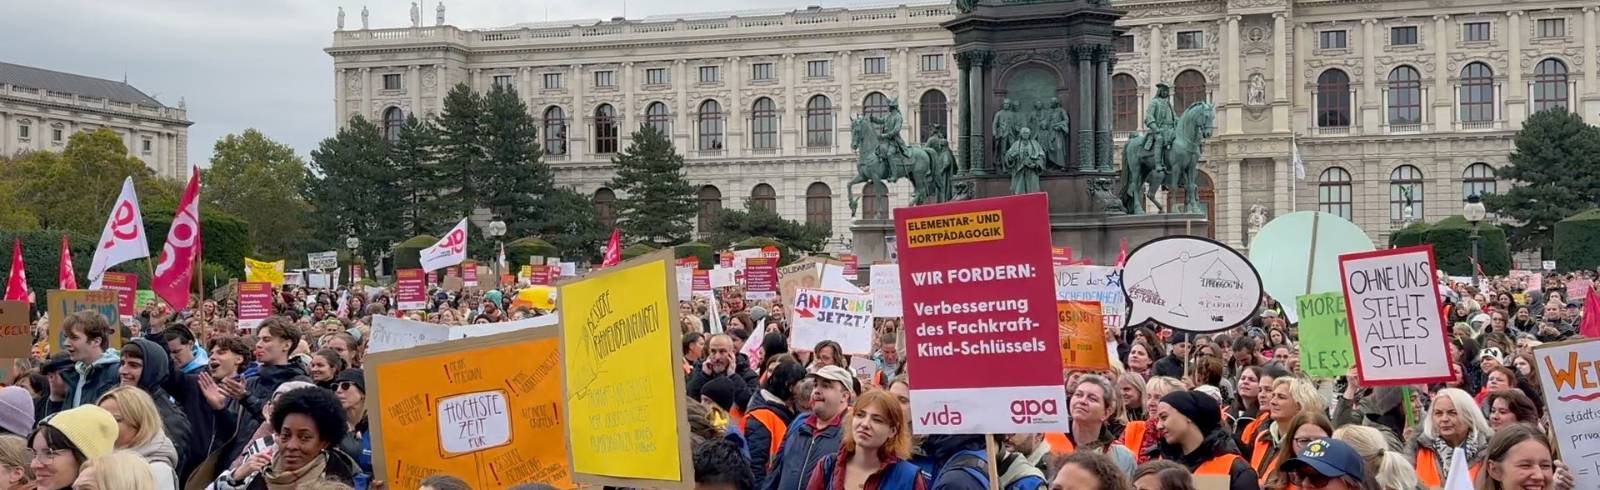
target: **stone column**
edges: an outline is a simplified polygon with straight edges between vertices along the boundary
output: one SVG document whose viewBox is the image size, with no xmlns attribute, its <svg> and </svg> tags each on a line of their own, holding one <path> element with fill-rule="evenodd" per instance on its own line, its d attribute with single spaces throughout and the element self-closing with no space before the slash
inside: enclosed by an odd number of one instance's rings
<svg viewBox="0 0 1600 490">
<path fill-rule="evenodd" d="M 783 56 L 782 79 L 784 97 L 777 99 L 782 101 L 784 115 L 779 122 L 781 154 L 788 155 L 798 155 L 801 147 L 804 146 L 803 133 L 804 125 L 798 116 L 800 107 L 804 104 L 801 94 L 797 93 L 794 82 L 797 75 L 795 67 L 796 62 L 794 54 L 786 52 Z"/>
<path fill-rule="evenodd" d="M 357 113 L 363 115 L 364 118 L 370 121 L 377 121 L 372 112 L 371 99 L 374 89 L 370 75 L 370 68 L 364 67 L 359 69 L 359 82 L 362 88 L 360 106 Z"/>
<path fill-rule="evenodd" d="M 1315 97 L 1313 96 L 1305 100 L 1297 100 L 1301 97 L 1309 96 L 1315 93 L 1304 88 L 1311 80 L 1304 79 L 1301 71 L 1297 69 L 1291 71 L 1291 92 L 1296 95 L 1291 98 L 1295 121 L 1292 125 L 1291 131 L 1310 130 L 1314 125 Z M 1311 43 L 1315 42 L 1310 30 L 1306 24 L 1300 22 L 1296 27 L 1294 38 L 1295 52 L 1294 57 L 1296 65 L 1303 64 L 1309 57 Z"/>
<path fill-rule="evenodd" d="M 984 79 L 987 67 L 993 62 L 994 53 L 980 50 L 966 53 L 971 57 L 972 66 L 969 72 L 967 101 L 969 120 L 969 163 L 971 171 L 979 176 L 991 173 L 987 163 L 988 146 L 983 135 L 988 122 L 985 117 L 985 101 L 986 95 Z"/>
<path fill-rule="evenodd" d="M 618 109 L 619 152 L 631 143 L 633 130 L 637 129 L 642 119 L 636 112 L 634 92 L 636 87 L 634 80 L 634 64 L 630 62 L 623 62 L 620 67 L 623 94 L 621 105 Z"/>
<path fill-rule="evenodd" d="M 840 93 L 840 100 L 835 103 L 838 109 L 832 113 L 834 131 L 833 144 L 834 153 L 839 154 L 847 153 L 850 138 L 848 121 L 850 116 L 855 114 L 855 97 L 851 91 L 853 70 L 851 52 L 847 50 L 838 53 L 839 65 L 833 74 L 839 79 Z"/>
<path fill-rule="evenodd" d="M 410 97 L 411 105 L 409 114 L 416 114 L 421 112 L 421 67 L 418 65 L 409 65 L 407 75 L 406 90 Z"/>
<path fill-rule="evenodd" d="M 1352 102 L 1356 105 L 1359 115 L 1355 123 L 1364 134 L 1378 134 L 1382 124 L 1386 124 L 1381 109 L 1377 80 L 1387 74 L 1375 73 L 1376 67 L 1375 54 L 1381 48 L 1380 39 L 1375 31 L 1377 20 L 1373 18 L 1366 18 L 1362 21 L 1362 62 L 1363 72 L 1361 90 Z"/>
<path fill-rule="evenodd" d="M 1221 78 L 1224 103 L 1220 112 L 1225 117 L 1224 132 L 1228 134 L 1240 134 L 1243 129 L 1243 114 L 1240 93 L 1242 84 L 1240 82 L 1240 58 L 1241 54 L 1239 30 L 1240 15 L 1228 15 L 1221 24 L 1226 49 L 1222 52 L 1223 60 Z"/>
<path fill-rule="evenodd" d="M 728 115 L 725 122 L 723 146 L 727 156 L 742 156 L 745 152 L 748 139 L 745 135 L 746 120 L 743 116 L 746 103 L 742 97 L 743 82 L 741 57 L 735 56 L 728 59 L 727 68 L 723 75 L 723 81 L 731 87 L 731 94 L 724 112 Z"/>
<path fill-rule="evenodd" d="M 1600 124 L 1600 48 L 1597 48 L 1597 38 L 1600 34 L 1597 30 L 1600 26 L 1596 24 L 1597 11 L 1600 11 L 1600 7 L 1590 6 L 1583 8 L 1583 29 L 1585 42 L 1584 51 L 1584 59 L 1589 61 L 1586 65 L 1586 75 L 1583 82 L 1582 96 L 1578 98 L 1578 108 L 1590 124 Z"/>
<path fill-rule="evenodd" d="M 1116 56 L 1111 45 L 1096 45 L 1099 66 L 1097 83 L 1098 95 L 1096 101 L 1098 116 L 1096 123 L 1098 170 L 1104 172 L 1111 171 L 1113 167 L 1113 140 L 1111 114 L 1112 89 L 1111 78 L 1116 60 Z"/>
<path fill-rule="evenodd" d="M 1163 66 L 1164 36 L 1161 24 L 1151 24 L 1147 35 L 1148 45 L 1148 55 L 1150 65 L 1148 85 L 1146 90 L 1153 90 L 1154 84 L 1164 80 Z"/>
<path fill-rule="evenodd" d="M 1096 50 L 1093 45 L 1074 45 L 1073 56 L 1077 64 L 1078 84 L 1080 88 L 1078 92 L 1078 107 L 1077 128 L 1079 148 L 1079 171 L 1094 171 L 1096 157 L 1094 129 L 1095 106 L 1093 85 L 1095 78 L 1095 71 L 1092 65 Z"/>
<path fill-rule="evenodd" d="M 1432 122 L 1436 132 L 1445 132 L 1453 129 L 1453 93 L 1449 81 L 1451 75 L 1448 65 L 1448 49 L 1458 37 L 1453 34 L 1449 27 L 1450 15 L 1434 15 L 1434 33 L 1433 42 L 1435 70 L 1434 75 L 1434 86 L 1432 92 Z"/>
<path fill-rule="evenodd" d="M 672 126 L 673 139 L 680 152 L 686 152 L 695 147 L 690 145 L 694 140 L 693 132 L 688 117 L 689 113 L 695 110 L 695 103 L 687 99 L 687 88 L 691 84 L 686 59 L 679 59 L 674 62 L 671 83 L 676 89 L 677 107 L 673 108 L 676 121 Z"/>
<path fill-rule="evenodd" d="M 344 69 L 335 69 L 335 94 L 336 98 L 335 103 L 335 129 L 344 128 L 349 118 L 347 114 L 347 100 L 348 94 L 346 88 L 349 75 L 348 70 Z M 0 131 L 0 138 L 4 138 L 7 141 L 0 141 L 0 146 L 10 141 L 10 134 L 7 132 Z M 13 152 L 5 152 L 9 154 Z"/>
<path fill-rule="evenodd" d="M 1507 34 L 1506 38 L 1509 45 L 1509 80 L 1503 103 L 1505 107 L 1504 118 L 1508 128 L 1520 128 L 1526 113 L 1526 108 L 1528 101 L 1527 87 L 1523 84 L 1523 71 L 1521 63 L 1522 58 L 1523 12 L 1519 10 L 1512 10 L 1507 12 Z"/>
<path fill-rule="evenodd" d="M 911 100 L 909 94 L 909 83 L 911 79 L 911 69 L 912 63 L 908 48 L 903 48 L 896 49 L 896 57 L 898 64 L 891 67 L 891 72 L 894 76 L 897 94 L 896 98 L 903 116 L 915 114 L 915 118 L 903 117 L 902 138 L 907 144 L 922 143 L 923 136 L 918 129 L 921 125 L 921 119 L 926 116 L 920 112 L 920 105 Z"/>
<path fill-rule="evenodd" d="M 959 70 L 958 83 L 958 93 L 951 98 L 957 103 L 959 113 L 957 117 L 963 122 L 956 130 L 951 138 L 952 143 L 959 144 L 959 149 L 955 152 L 955 156 L 958 160 L 958 168 L 965 169 L 970 173 L 972 168 L 972 160 L 968 153 L 967 149 L 974 146 L 970 136 L 971 128 L 974 127 L 971 104 L 975 99 L 970 88 L 970 75 L 974 68 L 971 53 L 963 52 L 954 55 Z M 981 141 L 976 144 L 981 145 Z"/>
<path fill-rule="evenodd" d="M 580 162 L 591 150 L 591 140 L 585 137 L 588 133 L 590 118 L 593 108 L 587 107 L 584 97 L 589 81 L 582 79 L 583 72 L 582 65 L 575 64 L 570 65 L 572 97 L 571 106 L 567 128 L 568 140 L 568 153 L 571 162 Z"/>
<path fill-rule="evenodd" d="M 1282 12 L 1273 13 L 1274 26 L 1273 30 L 1272 87 L 1272 109 L 1273 131 L 1280 133 L 1290 131 L 1290 108 L 1291 104 L 1289 85 L 1290 59 L 1288 51 L 1286 14 Z"/>
</svg>

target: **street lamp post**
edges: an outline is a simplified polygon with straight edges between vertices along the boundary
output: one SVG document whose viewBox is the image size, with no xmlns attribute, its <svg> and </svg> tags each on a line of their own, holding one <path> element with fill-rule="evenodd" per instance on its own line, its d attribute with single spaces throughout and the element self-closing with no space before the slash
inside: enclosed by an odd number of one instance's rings
<svg viewBox="0 0 1600 490">
<path fill-rule="evenodd" d="M 358 257 L 357 253 L 360 245 L 360 240 L 353 235 L 345 240 L 345 246 L 350 249 L 352 268 L 356 258 Z"/>
<path fill-rule="evenodd" d="M 1474 277 L 1477 277 L 1477 271 L 1479 267 L 1479 251 L 1480 236 L 1478 226 L 1481 221 L 1485 219 L 1486 215 L 1486 209 L 1479 195 L 1474 194 L 1466 198 L 1463 210 L 1463 216 L 1468 220 L 1472 227 L 1470 237 L 1472 241 L 1472 256 L 1474 269 L 1473 271 Z"/>
<path fill-rule="evenodd" d="M 505 234 L 507 230 L 507 226 L 505 222 L 500 220 L 496 220 L 489 223 L 485 230 L 488 236 L 495 239 L 497 246 L 497 250 L 502 246 L 501 239 Z M 504 273 L 500 270 L 501 264 L 496 256 L 494 271 L 495 269 L 495 277 L 498 278 Z"/>
</svg>

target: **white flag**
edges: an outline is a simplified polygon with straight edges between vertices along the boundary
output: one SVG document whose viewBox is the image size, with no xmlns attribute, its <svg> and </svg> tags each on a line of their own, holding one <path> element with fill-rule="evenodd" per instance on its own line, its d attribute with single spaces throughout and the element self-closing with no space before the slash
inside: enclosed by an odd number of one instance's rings
<svg viewBox="0 0 1600 490">
<path fill-rule="evenodd" d="M 1295 176 L 1297 180 L 1303 180 L 1305 177 L 1305 168 L 1304 163 L 1298 144 L 1297 140 L 1292 139 L 1292 161 L 1294 168 Z"/>
<path fill-rule="evenodd" d="M 457 225 L 434 245 L 422 250 L 420 254 L 420 263 L 425 272 L 430 272 L 447 267 L 458 265 L 464 261 L 467 255 L 467 219 L 463 218 Z"/>
<path fill-rule="evenodd" d="M 99 289 L 103 275 L 110 267 L 138 258 L 148 258 L 150 254 L 147 239 L 143 225 L 141 212 L 132 178 L 128 177 L 124 182 L 120 195 L 112 207 L 101 236 L 96 245 L 96 249 L 88 276 L 91 282 L 90 289 Z"/>
<path fill-rule="evenodd" d="M 763 343 L 765 334 L 766 320 L 764 317 L 757 325 L 755 329 L 739 351 L 746 355 L 752 369 L 756 369 L 763 361 Z"/>
<path fill-rule="evenodd" d="M 1452 451 L 1453 455 L 1445 484 L 1443 490 L 1473 490 L 1474 486 L 1472 478 L 1472 472 L 1467 462 L 1464 449 L 1457 449 Z"/>
</svg>

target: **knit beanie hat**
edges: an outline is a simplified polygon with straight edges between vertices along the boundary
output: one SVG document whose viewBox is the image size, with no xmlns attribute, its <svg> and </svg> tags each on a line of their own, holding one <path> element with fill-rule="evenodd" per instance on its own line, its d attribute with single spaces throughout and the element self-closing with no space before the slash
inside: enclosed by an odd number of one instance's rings
<svg viewBox="0 0 1600 490">
<path fill-rule="evenodd" d="M 350 382 L 365 395 L 367 392 L 364 377 L 364 371 L 360 368 L 351 368 L 342 371 L 337 374 L 333 380 L 336 387 L 339 383 Z"/>
<path fill-rule="evenodd" d="M 747 312 L 750 316 L 753 322 L 759 323 L 768 316 L 767 308 L 757 305 L 749 308 Z M 753 324 L 750 328 L 754 328 Z"/>
<path fill-rule="evenodd" d="M 0 389 L 0 430 L 15 435 L 25 437 L 33 431 L 35 422 L 33 401 L 27 390 L 19 386 L 8 386 Z"/>
<path fill-rule="evenodd" d="M 1192 421 L 1202 435 L 1206 435 L 1218 428 L 1221 422 L 1221 415 L 1220 408 L 1216 400 L 1209 395 L 1194 391 L 1175 391 L 1163 397 L 1159 402 L 1167 404 Z"/>
<path fill-rule="evenodd" d="M 720 376 L 707 382 L 701 389 L 701 395 L 710 399 L 725 410 L 731 410 L 735 403 L 741 382 L 731 376 Z"/>
<path fill-rule="evenodd" d="M 62 432 L 89 460 L 109 454 L 114 450 L 114 443 L 118 433 L 117 422 L 111 413 L 96 405 L 81 405 L 46 418 L 43 423 Z"/>
</svg>

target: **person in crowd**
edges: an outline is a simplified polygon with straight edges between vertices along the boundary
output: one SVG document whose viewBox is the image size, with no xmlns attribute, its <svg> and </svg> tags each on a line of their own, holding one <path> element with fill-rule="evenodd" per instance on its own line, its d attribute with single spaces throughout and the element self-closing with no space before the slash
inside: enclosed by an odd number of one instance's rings
<svg viewBox="0 0 1600 490">
<path fill-rule="evenodd" d="M 810 393 L 811 405 L 809 412 L 797 416 L 792 422 L 763 485 L 766 490 L 799 490 L 809 481 L 810 473 L 823 456 L 836 453 L 842 445 L 842 424 L 849 407 L 856 395 L 854 388 L 854 376 L 846 369 L 836 366 L 825 366 L 807 377 L 815 381 L 815 387 Z"/>
<path fill-rule="evenodd" d="M 682 367 L 686 377 L 693 373 L 695 367 L 704 357 L 706 346 L 705 336 L 701 332 L 694 331 L 685 333 L 682 338 L 682 351 L 684 362 Z"/>
<path fill-rule="evenodd" d="M 1189 353 L 1192 335 L 1186 332 L 1174 332 L 1169 339 L 1170 347 L 1167 356 L 1162 358 L 1155 363 L 1152 369 L 1153 375 L 1183 379 L 1185 371 L 1185 360 Z"/>
<path fill-rule="evenodd" d="M 748 453 L 748 445 L 743 435 L 743 430 L 739 421 L 743 420 L 743 405 L 749 399 L 741 400 L 737 398 L 744 390 L 743 384 L 732 377 L 720 377 L 711 380 L 702 387 L 700 399 L 695 401 L 706 409 L 709 423 L 721 428 L 723 436 L 735 442 Z"/>
<path fill-rule="evenodd" d="M 229 490 L 295 488 L 299 485 L 326 478 L 336 479 L 342 482 L 352 482 L 358 469 L 354 460 L 336 447 L 346 434 L 345 411 L 334 394 L 322 389 L 312 386 L 288 391 L 273 403 L 269 421 L 274 430 L 274 450 L 254 454 L 231 471 L 223 474 L 208 490 Z"/>
<path fill-rule="evenodd" d="M 1146 380 L 1140 374 L 1130 371 L 1125 371 L 1117 379 L 1118 399 L 1121 404 L 1124 417 L 1129 423 L 1145 420 L 1146 416 L 1144 407 L 1145 403 L 1145 392 Z"/>
<path fill-rule="evenodd" d="M 347 368 L 345 361 L 338 352 L 332 349 L 325 348 L 314 352 L 309 370 L 309 376 L 317 386 L 326 389 L 333 390 L 336 377 Z"/>
<path fill-rule="evenodd" d="M 1256 405 L 1259 409 L 1253 416 L 1253 420 L 1246 423 L 1235 423 L 1239 427 L 1238 442 L 1242 451 L 1246 454 L 1253 454 L 1255 439 L 1264 425 L 1272 420 L 1269 410 L 1273 396 L 1273 386 L 1277 379 L 1287 377 L 1291 374 L 1279 364 L 1269 363 L 1261 367 L 1256 389 L 1257 394 Z"/>
<path fill-rule="evenodd" d="M 125 344 L 121 352 L 122 361 L 118 372 L 123 386 L 136 387 L 146 393 L 157 410 L 158 420 L 163 424 L 162 433 L 174 447 L 178 456 L 172 467 L 183 471 L 192 458 L 199 457 L 190 452 L 195 446 L 205 444 L 209 434 L 195 434 L 190 419 L 198 416 L 190 416 L 179 407 L 164 388 L 173 368 L 165 348 L 150 340 L 140 338 Z"/>
<path fill-rule="evenodd" d="M 109 391 L 99 399 L 98 405 L 110 413 L 117 422 L 118 432 L 114 446 L 120 450 L 130 450 L 147 462 L 156 490 L 175 490 L 179 488 L 180 452 L 163 429 L 163 415 L 159 414 L 156 405 L 147 393 L 131 386 L 125 385 Z"/>
<path fill-rule="evenodd" d="M 1146 419 L 1141 421 L 1131 421 L 1123 432 L 1123 444 L 1135 452 L 1136 460 L 1140 463 L 1159 457 L 1159 444 L 1164 438 L 1164 432 L 1157 409 L 1161 399 L 1170 393 L 1184 389 L 1182 383 L 1176 379 L 1167 377 L 1154 377 L 1147 381 L 1145 389 L 1145 408 Z"/>
<path fill-rule="evenodd" d="M 274 428 L 268 423 L 252 423 L 248 416 L 240 411 L 237 433 L 233 435 L 234 439 L 229 442 L 225 458 L 219 460 L 223 470 L 219 474 L 225 474 L 257 454 L 268 451 L 276 442 Z M 302 388 L 315 387 L 315 385 L 307 381 L 294 380 L 282 383 L 263 407 L 264 414 L 270 419 L 273 402 L 289 391 Z"/>
<path fill-rule="evenodd" d="M 1229 415 L 1233 418 L 1239 440 L 1245 439 L 1245 430 L 1254 423 L 1258 415 L 1262 410 L 1259 400 L 1261 384 L 1262 367 L 1254 365 L 1243 366 L 1236 377 L 1237 383 L 1233 398 L 1229 404 Z"/>
<path fill-rule="evenodd" d="M 1500 490 L 1548 488 L 1556 490 L 1572 490 L 1576 483 L 1566 463 L 1552 459 L 1552 448 L 1547 438 L 1534 425 L 1517 424 L 1497 433 L 1488 442 L 1482 464 L 1472 471 L 1475 490 Z"/>
<path fill-rule="evenodd" d="M 1303 411 L 1308 412 L 1326 412 L 1326 402 L 1314 386 L 1309 382 L 1299 378 L 1289 377 L 1281 377 L 1274 380 L 1271 400 L 1268 405 L 1268 415 L 1271 420 L 1264 425 L 1255 436 L 1250 457 L 1250 465 L 1264 481 L 1275 471 L 1272 461 L 1280 460 L 1277 456 L 1293 436 L 1288 430 L 1288 426 L 1294 417 Z"/>
<path fill-rule="evenodd" d="M 1357 425 L 1346 425 L 1334 429 L 1333 437 L 1350 445 L 1362 458 L 1365 474 L 1371 477 L 1381 489 L 1413 490 L 1419 488 L 1418 481 L 1415 470 L 1405 456 L 1398 452 L 1392 450 L 1391 438 L 1378 429 L 1369 426 Z"/>
<path fill-rule="evenodd" d="M 816 345 L 813 349 L 813 362 L 809 369 L 816 370 L 823 366 L 837 366 L 842 368 L 849 369 L 849 360 L 843 353 L 843 349 L 837 342 L 830 340 L 824 340 Z"/>
<path fill-rule="evenodd" d="M 1343 389 L 1336 389 L 1332 419 L 1337 427 L 1349 424 L 1364 424 L 1385 430 L 1393 437 L 1397 437 L 1404 430 L 1405 422 L 1404 389 L 1395 386 L 1365 387 L 1359 383 L 1358 368 L 1352 367 L 1341 380 L 1345 384 Z"/>
<path fill-rule="evenodd" d="M 1127 359 L 1127 370 L 1147 378 L 1152 376 L 1151 372 L 1157 357 L 1162 355 L 1158 349 L 1148 342 L 1141 338 L 1133 342 L 1129 349 Z"/>
<path fill-rule="evenodd" d="M 806 376 L 805 368 L 785 354 L 772 357 L 779 360 L 778 364 L 768 369 L 760 391 L 748 401 L 744 417 L 744 436 L 750 450 L 749 463 L 751 472 L 759 480 L 765 478 L 776 455 L 781 447 L 795 414 L 790 400 L 794 398 L 794 391 Z"/>
<path fill-rule="evenodd" d="M 86 461 L 73 485 L 73 490 L 161 490 L 174 487 L 163 486 L 160 478 L 154 475 L 160 471 L 140 455 L 127 451 L 115 451 L 109 454 Z"/>
<path fill-rule="evenodd" d="M 874 385 L 880 388 L 886 388 L 891 380 L 903 371 L 903 359 L 900 354 L 901 344 L 898 327 L 894 320 L 886 320 L 885 325 L 893 330 L 885 330 L 878 338 L 878 347 L 872 358 L 878 370 L 873 381 Z"/>
<path fill-rule="evenodd" d="M 1053 479 L 1052 488 L 1059 489 L 1086 490 L 1123 490 L 1129 488 L 1129 475 L 1120 468 L 1105 455 L 1089 451 L 1080 451 L 1061 456 L 1055 465 L 1059 468 Z"/>
<path fill-rule="evenodd" d="M 1111 381 L 1102 376 L 1091 374 L 1080 376 L 1068 391 L 1068 405 L 1071 422 L 1067 433 L 1048 433 L 1045 437 L 1053 454 L 1061 455 L 1082 450 L 1102 453 L 1108 457 L 1125 476 L 1131 476 L 1137 465 L 1135 455 L 1125 446 L 1115 442 L 1116 436 L 1110 429 L 1108 422 L 1121 416 Z"/>
<path fill-rule="evenodd" d="M 13 386 L 0 387 L 0 434 L 6 435 L 25 436 L 33 430 L 36 410 L 34 398 L 25 387 Z"/>
<path fill-rule="evenodd" d="M 92 405 L 99 396 L 119 384 L 119 370 L 121 358 L 117 350 L 108 346 L 114 331 L 106 318 L 97 312 L 85 310 L 68 315 L 63 321 L 62 330 L 66 337 L 66 351 L 75 363 L 71 369 L 65 369 L 59 372 L 65 391 L 58 391 L 53 383 L 46 414 L 54 413 L 87 404 Z"/>
<path fill-rule="evenodd" d="M 1001 461 L 998 467 L 1002 473 L 1013 473 L 1020 478 L 1026 470 L 1021 468 L 1010 469 L 1013 464 L 1033 467 L 1042 479 L 1047 472 L 1049 464 L 1053 461 L 1048 457 L 1054 454 L 1050 443 L 1045 439 L 1044 434 L 1034 433 L 1016 433 L 1003 436 L 996 445 L 1009 452 L 1006 459 Z M 1003 476 L 1002 481 L 1003 488 L 1009 479 Z M 1009 461 L 1011 455 L 1016 455 L 1016 461 Z"/>
<path fill-rule="evenodd" d="M 693 464 L 695 472 L 695 490 L 755 490 L 756 480 L 740 451 L 734 443 L 724 440 L 713 440 L 699 446 L 693 450 Z"/>
<path fill-rule="evenodd" d="M 88 460 L 110 454 L 114 449 L 114 443 L 119 433 L 118 424 L 112 414 L 94 404 L 87 404 L 58 412 L 43 420 L 29 436 L 30 451 L 33 456 L 30 467 L 36 478 L 36 488 L 43 490 L 63 490 L 71 488 Z"/>
<path fill-rule="evenodd" d="M 209 363 L 209 353 L 196 342 L 194 333 L 186 328 L 178 328 L 174 325 L 170 325 L 160 333 L 160 339 L 151 339 L 163 344 L 174 365 L 175 372 L 185 374 L 194 374 L 203 370 Z"/>
<path fill-rule="evenodd" d="M 338 448 L 356 461 L 360 472 L 353 481 L 355 487 L 360 490 L 365 490 L 373 472 L 372 463 L 372 451 L 366 403 L 366 392 L 364 372 L 360 367 L 341 371 L 335 379 L 333 391 L 339 400 L 344 411 L 348 429 L 345 438 L 339 442 Z"/>
<path fill-rule="evenodd" d="M 460 478 L 451 475 L 437 474 L 423 479 L 420 483 L 420 490 L 472 490 L 468 483 Z"/>
<path fill-rule="evenodd" d="M 1427 416 L 1423 420 L 1423 431 L 1406 443 L 1405 453 L 1412 455 L 1418 477 L 1423 486 L 1437 488 L 1443 485 L 1454 451 L 1464 451 L 1468 463 L 1476 473 L 1485 457 L 1483 450 L 1493 432 L 1478 406 L 1467 392 L 1453 388 L 1445 388 L 1434 394 Z"/>
<path fill-rule="evenodd" d="M 1162 397 L 1156 409 L 1157 420 L 1163 430 L 1162 439 L 1158 446 L 1160 458 L 1181 463 L 1198 477 L 1227 477 L 1229 490 L 1260 490 L 1257 474 L 1246 459 L 1241 456 L 1231 437 L 1221 426 L 1221 408 L 1213 397 L 1193 391 L 1174 391 Z"/>
<path fill-rule="evenodd" d="M 1279 450 L 1267 467 L 1275 470 L 1284 462 L 1303 451 L 1310 442 L 1332 436 L 1333 426 L 1324 412 L 1304 411 L 1293 417 L 1287 426 L 1286 433 L 1289 442 L 1286 447 Z M 1290 476 L 1277 471 L 1269 471 L 1262 481 L 1262 488 L 1269 490 L 1283 490 L 1290 485 Z"/>
<path fill-rule="evenodd" d="M 353 329 L 333 334 L 323 343 L 322 347 L 336 351 L 343 358 L 346 368 L 361 367 L 360 363 L 362 346 L 359 340 L 352 332 L 361 332 L 358 330 Z"/>
<path fill-rule="evenodd" d="M 1139 465 L 1131 481 L 1133 490 L 1196 490 L 1192 475 L 1189 470 L 1179 463 L 1163 460 L 1154 460 Z"/>
<path fill-rule="evenodd" d="M 928 485 L 916 465 L 906 461 L 910 454 L 910 434 L 906 429 L 908 417 L 892 394 L 881 390 L 872 390 L 862 395 L 849 410 L 850 435 L 844 438 L 839 453 L 824 456 L 810 473 L 806 490 L 825 490 L 851 488 L 861 488 L 865 490 L 924 490 Z"/>
<path fill-rule="evenodd" d="M 32 490 L 35 478 L 30 464 L 32 458 L 27 441 L 24 437 L 12 434 L 2 434 L 0 438 L 0 484 L 0 489 L 7 490 Z"/>
<path fill-rule="evenodd" d="M 1484 404 L 1488 407 L 1487 418 L 1490 427 L 1496 431 L 1501 430 L 1510 425 L 1521 423 L 1538 424 L 1540 413 L 1531 398 L 1520 389 L 1504 389 L 1487 393 Z"/>
<path fill-rule="evenodd" d="M 700 391 L 704 384 L 714 378 L 723 376 L 734 377 L 744 388 L 738 398 L 744 401 L 760 389 L 758 382 L 759 377 L 747 364 L 738 362 L 738 345 L 732 336 L 724 333 L 712 335 L 707 342 L 707 355 L 687 381 L 687 393 L 690 398 L 698 400 L 701 395 Z"/>
<path fill-rule="evenodd" d="M 1358 453 L 1345 442 L 1331 438 L 1321 438 L 1313 441 L 1294 458 L 1284 461 L 1278 471 L 1288 476 L 1293 485 L 1308 489 L 1345 490 L 1378 490 L 1373 480 L 1368 477 L 1364 463 Z"/>
<path fill-rule="evenodd" d="M 1520 352 L 1514 357 L 1512 366 L 1516 372 L 1526 379 L 1538 379 L 1536 362 L 1530 347 L 1529 352 Z"/>
<path fill-rule="evenodd" d="M 223 380 L 222 389 L 229 397 L 240 401 L 241 407 L 258 422 L 265 420 L 261 406 L 271 397 L 277 386 L 287 381 L 299 379 L 309 379 L 305 367 L 290 360 L 290 355 L 302 341 L 302 332 L 287 317 L 274 316 L 265 319 L 257 330 L 258 336 L 254 350 L 257 354 L 257 364 L 254 376 L 247 375 L 246 381 L 232 378 Z"/>
</svg>

